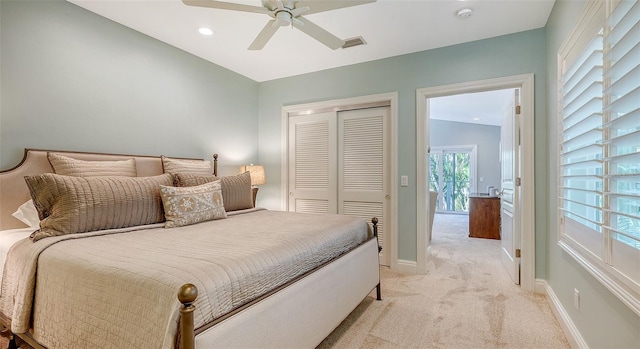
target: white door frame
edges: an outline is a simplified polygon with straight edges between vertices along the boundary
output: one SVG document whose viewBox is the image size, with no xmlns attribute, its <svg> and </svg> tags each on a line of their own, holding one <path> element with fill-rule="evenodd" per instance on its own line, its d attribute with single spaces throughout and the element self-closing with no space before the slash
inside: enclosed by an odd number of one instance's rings
<svg viewBox="0 0 640 349">
<path fill-rule="evenodd" d="M 281 210 L 288 211 L 288 188 L 289 178 L 288 173 L 289 161 L 288 154 L 289 114 L 304 113 L 311 111 L 330 110 L 328 109 L 341 110 L 368 105 L 374 105 L 384 103 L 389 105 L 390 117 L 389 123 L 390 129 L 390 169 L 389 173 L 390 189 L 390 199 L 389 206 L 390 216 L 387 220 L 387 238 L 386 243 L 388 248 L 390 268 L 395 271 L 398 267 L 397 235 L 398 199 L 398 182 L 397 178 L 398 170 L 398 92 L 387 93 L 333 100 L 286 106 L 283 106 L 281 112 L 281 135 L 282 139 L 281 150 L 282 157 L 281 162 Z"/>
<path fill-rule="evenodd" d="M 429 99 L 436 97 L 501 89 L 516 88 L 521 88 L 522 94 L 522 131 L 521 138 L 522 148 L 521 195 L 522 201 L 520 226 L 522 234 L 521 243 L 521 288 L 531 292 L 535 291 L 535 205 L 534 170 L 534 74 L 524 74 L 514 76 L 417 89 L 416 94 L 416 112 L 417 134 L 416 138 L 417 172 L 417 211 L 426 213 L 417 215 L 417 254 L 416 269 L 417 273 L 425 274 L 427 270 L 427 261 L 430 249 L 428 219 L 429 215 L 427 175 L 428 171 L 427 154 L 427 148 L 429 140 Z"/>
</svg>

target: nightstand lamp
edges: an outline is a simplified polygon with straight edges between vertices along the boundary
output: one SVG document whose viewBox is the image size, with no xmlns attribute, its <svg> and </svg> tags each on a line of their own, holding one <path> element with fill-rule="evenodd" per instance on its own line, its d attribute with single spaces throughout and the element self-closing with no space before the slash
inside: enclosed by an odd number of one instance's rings
<svg viewBox="0 0 640 349">
<path fill-rule="evenodd" d="M 253 195 L 253 205 L 255 208 L 258 189 L 257 185 L 262 185 L 266 183 L 265 173 L 264 166 L 260 165 L 255 165 L 251 164 L 247 165 L 241 166 L 241 173 L 248 171 L 250 172 L 252 189 Z"/>
</svg>

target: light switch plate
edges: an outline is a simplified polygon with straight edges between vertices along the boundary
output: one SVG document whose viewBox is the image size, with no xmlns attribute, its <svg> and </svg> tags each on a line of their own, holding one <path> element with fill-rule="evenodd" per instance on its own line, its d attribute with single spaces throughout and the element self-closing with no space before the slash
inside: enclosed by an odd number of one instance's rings
<svg viewBox="0 0 640 349">
<path fill-rule="evenodd" d="M 407 187 L 408 185 L 408 176 L 404 175 L 402 176 L 401 177 L 401 186 L 403 187 Z"/>
</svg>

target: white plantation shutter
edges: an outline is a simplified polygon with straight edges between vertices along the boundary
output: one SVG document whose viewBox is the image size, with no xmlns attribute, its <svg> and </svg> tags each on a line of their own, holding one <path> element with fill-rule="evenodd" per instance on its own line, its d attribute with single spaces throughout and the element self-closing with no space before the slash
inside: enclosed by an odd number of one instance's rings
<svg viewBox="0 0 640 349">
<path fill-rule="evenodd" d="M 566 224 L 571 228 L 566 230 L 568 235 L 583 240 L 582 244 L 597 257 L 601 256 L 603 251 L 601 232 L 602 217 L 603 163 L 602 126 L 602 34 L 597 32 L 573 64 L 569 65 L 562 76 L 562 115 L 560 131 L 561 177 L 560 196 Z"/>
<path fill-rule="evenodd" d="M 559 52 L 561 71 L 559 98 L 560 103 L 559 166 L 559 205 L 561 221 L 560 244 L 627 305 L 640 315 L 640 2 L 633 0 L 589 1 L 577 27 Z"/>
<path fill-rule="evenodd" d="M 603 107 L 605 123 L 604 127 L 605 161 L 607 165 L 605 173 L 605 210 L 605 231 L 611 235 L 610 257 L 609 261 L 612 266 L 634 282 L 636 286 L 640 284 L 640 3 L 636 1 L 622 1 L 613 10 L 607 19 L 604 41 L 605 52 L 604 59 L 605 70 L 604 75 L 604 103 Z"/>
</svg>

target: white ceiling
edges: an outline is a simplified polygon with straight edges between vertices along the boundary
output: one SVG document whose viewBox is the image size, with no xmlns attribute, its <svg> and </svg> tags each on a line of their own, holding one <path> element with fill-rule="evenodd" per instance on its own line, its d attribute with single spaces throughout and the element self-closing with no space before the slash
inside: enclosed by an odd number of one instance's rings
<svg viewBox="0 0 640 349">
<path fill-rule="evenodd" d="M 515 94 L 514 89 L 507 89 L 503 90 L 499 90 L 455 95 L 433 98 L 429 100 L 429 118 L 434 119 L 498 126 L 501 126 L 503 113 L 509 101 L 515 99 Z"/>
<path fill-rule="evenodd" d="M 187 6 L 180 0 L 67 0 L 84 8 L 259 82 L 446 46 L 533 29 L 545 26 L 555 0 L 382 0 L 372 3 L 304 16 L 342 39 L 361 36 L 368 44 L 347 49 L 332 50 L 296 29 L 280 28 L 262 51 L 249 51 L 248 47 L 270 18 L 265 14 L 242 12 Z M 455 13 L 464 8 L 473 9 L 472 17 L 458 18 Z M 213 29 L 213 36 L 204 36 L 198 33 L 198 29 L 204 26 Z M 232 2 L 261 6 L 260 0 L 228 0 Z"/>
</svg>

